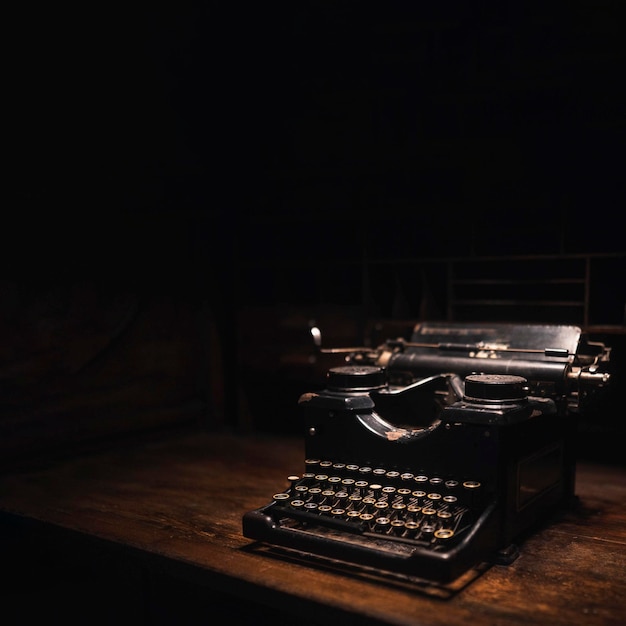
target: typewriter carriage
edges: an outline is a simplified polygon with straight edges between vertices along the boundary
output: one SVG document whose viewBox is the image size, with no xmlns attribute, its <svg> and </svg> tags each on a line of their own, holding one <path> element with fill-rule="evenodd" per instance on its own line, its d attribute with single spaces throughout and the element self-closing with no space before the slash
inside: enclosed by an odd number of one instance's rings
<svg viewBox="0 0 626 626">
<path fill-rule="evenodd" d="M 515 374 L 529 379 L 529 394 L 538 397 L 551 397 L 563 412 L 584 412 L 587 407 L 596 405 L 609 384 L 611 348 L 600 342 L 590 340 L 580 327 L 569 325 L 515 324 L 508 323 L 468 324 L 437 322 L 415 324 L 409 341 L 402 337 L 387 340 L 374 348 L 369 347 L 323 348 L 321 329 L 312 325 L 310 330 L 316 350 L 321 354 L 342 354 L 348 364 L 373 364 L 387 369 L 389 383 L 397 387 L 406 387 L 418 380 L 445 372 L 454 373 L 462 380 L 465 376 L 478 373 Z"/>
</svg>

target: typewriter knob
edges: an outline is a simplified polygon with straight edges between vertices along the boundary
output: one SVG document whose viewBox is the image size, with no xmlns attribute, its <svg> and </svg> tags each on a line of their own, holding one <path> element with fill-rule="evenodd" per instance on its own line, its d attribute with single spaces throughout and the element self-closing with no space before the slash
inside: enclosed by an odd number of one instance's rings
<svg viewBox="0 0 626 626">
<path fill-rule="evenodd" d="M 381 388 L 386 385 L 386 375 L 384 369 L 376 366 L 362 365 L 361 366 L 353 365 L 351 366 L 342 366 L 330 369 L 327 375 L 327 386 L 329 390 L 343 392 L 366 392 Z"/>
<path fill-rule="evenodd" d="M 484 374 L 478 375 L 470 375 L 465 378 L 465 387 L 464 396 L 467 401 L 488 402 L 518 402 L 526 400 L 528 396 L 528 381 L 523 377 L 512 375 Z"/>
</svg>

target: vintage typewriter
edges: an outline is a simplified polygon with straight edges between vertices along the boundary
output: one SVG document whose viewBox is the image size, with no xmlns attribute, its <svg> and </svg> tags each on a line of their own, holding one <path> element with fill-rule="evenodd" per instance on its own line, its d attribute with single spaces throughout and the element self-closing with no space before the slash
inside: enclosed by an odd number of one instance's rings
<svg viewBox="0 0 626 626">
<path fill-rule="evenodd" d="M 243 535 L 249 538 L 312 555 L 446 583 L 481 563 L 510 563 L 517 557 L 519 540 L 556 512 L 570 507 L 574 499 L 576 417 L 609 384 L 610 347 L 588 340 L 579 327 L 555 325 L 421 323 L 415 327 L 409 340 L 389 340 L 377 348 L 322 348 L 320 330 L 312 328 L 320 352 L 345 353 L 345 364 L 329 369 L 325 389 L 301 395 L 298 405 L 305 439 L 305 459 L 263 507 L 243 515 Z"/>
</svg>

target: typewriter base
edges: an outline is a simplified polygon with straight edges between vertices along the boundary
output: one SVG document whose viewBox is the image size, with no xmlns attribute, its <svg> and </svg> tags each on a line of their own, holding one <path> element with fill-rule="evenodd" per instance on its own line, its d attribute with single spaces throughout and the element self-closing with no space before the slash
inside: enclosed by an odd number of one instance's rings
<svg viewBox="0 0 626 626">
<path fill-rule="evenodd" d="M 493 563 L 500 565 L 509 565 L 513 563 L 520 555 L 519 545 L 512 543 L 508 547 L 498 550 L 491 559 Z"/>
<path fill-rule="evenodd" d="M 302 523 L 273 510 L 274 504 L 246 513 L 243 519 L 243 533 L 246 537 L 266 543 L 330 558 L 417 577 L 435 582 L 446 583 L 454 580 L 481 561 L 500 564 L 513 563 L 518 553 L 516 547 L 512 546 L 500 549 L 492 544 L 499 512 L 495 504 L 488 506 L 472 529 L 457 543 L 449 549 L 434 550 L 418 542 L 398 540 L 373 533 L 358 534 L 326 526 Z"/>
</svg>

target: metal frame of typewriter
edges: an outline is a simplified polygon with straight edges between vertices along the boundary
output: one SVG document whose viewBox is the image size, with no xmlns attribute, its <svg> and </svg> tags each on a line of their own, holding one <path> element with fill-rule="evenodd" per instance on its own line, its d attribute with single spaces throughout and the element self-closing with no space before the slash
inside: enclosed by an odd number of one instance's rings
<svg viewBox="0 0 626 626">
<path fill-rule="evenodd" d="M 610 380 L 606 370 L 611 351 L 602 344 L 589 342 L 578 327 L 504 324 L 464 325 L 434 323 L 416 325 L 410 341 L 392 340 L 374 350 L 349 348 L 326 350 L 346 354 L 346 365 L 330 369 L 324 390 L 301 395 L 298 406 L 305 437 L 305 457 L 300 473 L 292 475 L 267 505 L 243 515 L 243 535 L 249 538 L 303 552 L 447 583 L 483 561 L 510 563 L 517 555 L 516 542 L 555 512 L 569 507 L 574 499 L 576 416 Z M 312 330 L 318 346 L 322 351 L 319 330 Z"/>
</svg>

